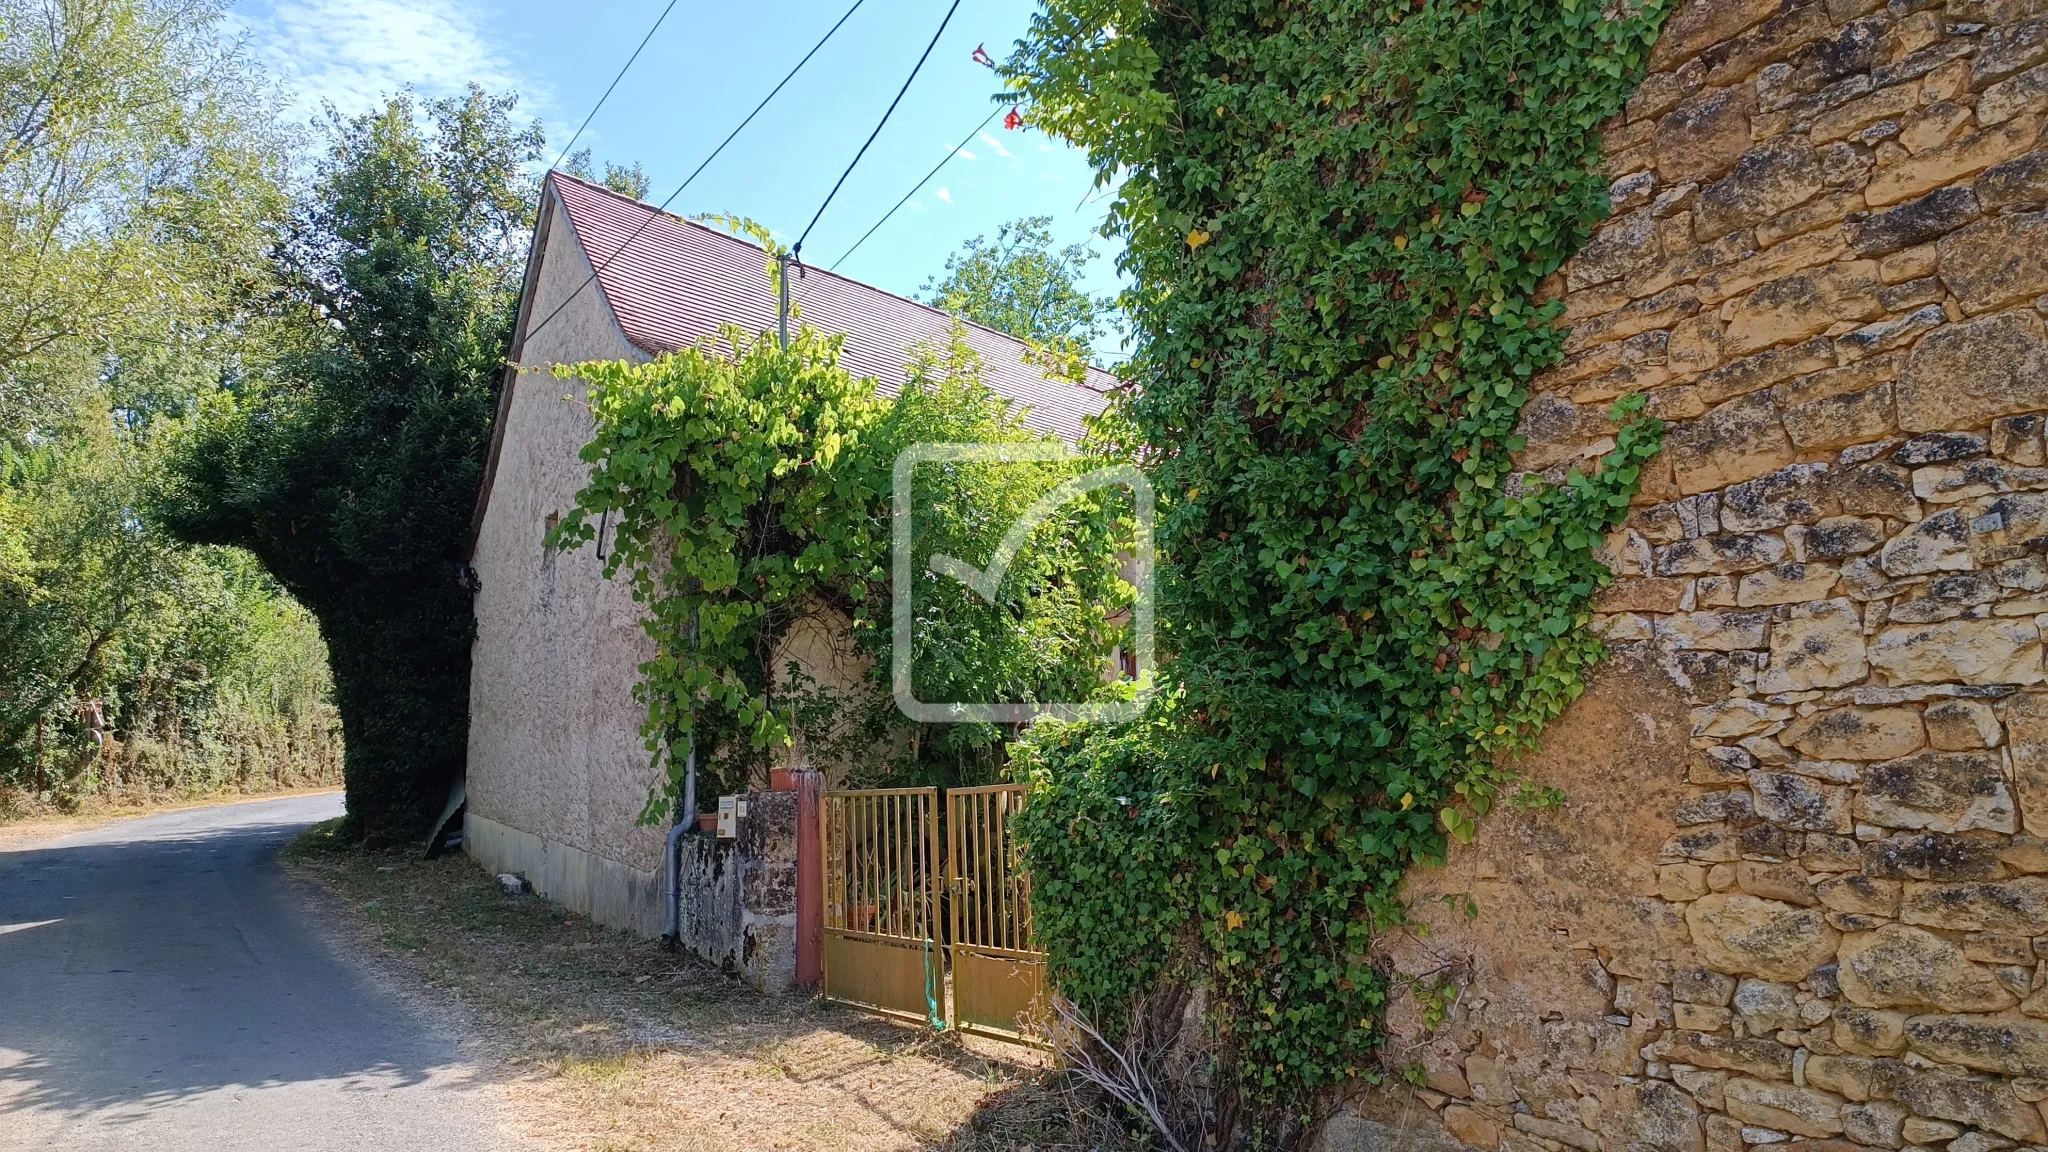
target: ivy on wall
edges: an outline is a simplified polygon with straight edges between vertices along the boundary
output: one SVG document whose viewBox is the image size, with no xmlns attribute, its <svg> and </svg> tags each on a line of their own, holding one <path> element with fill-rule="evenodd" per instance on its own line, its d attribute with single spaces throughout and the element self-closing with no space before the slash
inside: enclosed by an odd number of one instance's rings
<svg viewBox="0 0 2048 1152">
<path fill-rule="evenodd" d="M 1127 242 L 1128 308 L 1141 338 L 1127 410 L 1166 506 L 1160 527 L 1168 690 L 1144 740 L 1127 730 L 1046 728 L 1025 755 L 1034 791 L 1025 833 L 1055 980 L 1106 1013 L 1159 975 L 1158 943 L 1187 924 L 1199 929 L 1197 976 L 1212 987 L 1212 1019 L 1244 1092 L 1271 1105 L 1300 1105 L 1315 1088 L 1369 1072 L 1384 984 L 1368 953 L 1374 931 L 1399 920 L 1402 874 L 1466 837 L 1499 798 L 1534 798 L 1509 765 L 1580 691 L 1603 645 L 1587 631 L 1592 593 L 1609 577 L 1593 549 L 1622 518 L 1661 430 L 1632 403 L 1617 405 L 1615 446 L 1590 474 L 1525 478 L 1510 463 L 1531 378 L 1561 357 L 1560 307 L 1538 293 L 1607 212 L 1597 127 L 1624 102 L 1662 22 L 1662 3 L 1600 7 L 1572 0 L 1227 0 L 1177 7 L 1136 0 L 1049 0 L 1003 70 L 1032 123 L 1087 149 L 1101 183 L 1123 182 L 1108 226 Z M 1119 870 L 1131 838 L 1108 832 L 1118 814 L 1176 857 Z M 1153 887 L 1107 895 L 1051 878 L 1113 875 Z"/>
<path fill-rule="evenodd" d="M 1085 1008 L 1098 1026 L 1119 1031 L 1134 1001 L 1164 979 L 1185 977 L 1182 934 L 1190 922 L 1192 869 L 1190 862 L 1200 785 L 1176 760 L 1160 758 L 1159 750 L 1173 740 L 1178 717 L 1177 699 L 1157 699 L 1135 722 L 1101 727 L 1040 721 L 1027 738 L 1012 746 L 1012 776 L 1034 786 L 1028 801 L 1013 818 L 1018 837 L 1031 845 L 1032 860 L 1043 862 L 1032 871 L 1032 934 L 1050 953 L 1061 994 Z"/>
</svg>

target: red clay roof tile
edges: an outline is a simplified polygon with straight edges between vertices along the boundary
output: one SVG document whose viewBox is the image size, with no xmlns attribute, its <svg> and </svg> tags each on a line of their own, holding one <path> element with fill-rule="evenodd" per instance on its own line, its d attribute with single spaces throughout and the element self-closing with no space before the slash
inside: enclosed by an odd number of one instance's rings
<svg viewBox="0 0 2048 1152">
<path fill-rule="evenodd" d="M 774 329 L 777 305 L 765 271 L 767 256 L 763 248 L 557 171 L 548 177 L 583 248 L 597 268 L 597 281 L 629 342 L 653 355 L 690 346 L 732 323 L 756 333 Z M 821 269 L 811 268 L 791 280 L 792 298 L 805 322 L 822 331 L 846 333 L 841 362 L 857 376 L 874 376 L 883 395 L 893 395 L 903 384 L 910 345 L 947 340 L 954 320 L 940 311 Z M 1091 368 L 1088 387 L 1046 376 L 1023 358 L 1025 345 L 1004 333 L 969 323 L 966 339 L 984 359 L 983 381 L 998 394 L 1026 408 L 1026 425 L 1073 441 L 1081 435 L 1084 418 L 1102 411 L 1116 378 Z"/>
</svg>

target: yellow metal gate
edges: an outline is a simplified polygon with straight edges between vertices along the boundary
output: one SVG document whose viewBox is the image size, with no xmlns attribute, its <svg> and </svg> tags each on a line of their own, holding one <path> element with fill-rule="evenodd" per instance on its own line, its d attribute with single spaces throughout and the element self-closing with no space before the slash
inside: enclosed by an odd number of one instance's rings
<svg viewBox="0 0 2048 1152">
<path fill-rule="evenodd" d="M 1044 958 L 1032 939 L 1029 882 L 1010 822 L 1026 795 L 1018 785 L 949 789 L 942 830 L 939 793 L 933 788 L 829 791 L 820 798 L 824 870 L 823 985 L 826 998 L 903 1018 L 1017 1041 L 1035 1036 Z"/>
<path fill-rule="evenodd" d="M 826 998 L 921 1022 L 941 1023 L 945 1001 L 944 958 L 940 941 L 937 891 L 941 867 L 937 826 L 938 794 L 935 787 L 824 792 L 821 805 L 824 872 L 823 987 Z"/>
<path fill-rule="evenodd" d="M 951 911 L 952 1027 L 1017 1040 L 1042 1032 L 1037 1023 L 1044 959 L 1032 938 L 1029 878 L 1010 821 L 1026 796 L 1020 785 L 949 789 L 947 796 L 948 883 Z"/>
</svg>

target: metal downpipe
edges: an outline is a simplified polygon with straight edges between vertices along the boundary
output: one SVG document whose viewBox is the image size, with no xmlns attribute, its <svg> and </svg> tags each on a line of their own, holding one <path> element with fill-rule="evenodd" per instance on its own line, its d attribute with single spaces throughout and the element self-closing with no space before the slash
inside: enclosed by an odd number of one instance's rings
<svg viewBox="0 0 2048 1152">
<path fill-rule="evenodd" d="M 664 859 L 665 879 L 666 929 L 662 938 L 663 944 L 670 949 L 677 947 L 680 939 L 680 847 L 682 836 L 696 827 L 695 797 L 696 773 L 694 740 L 686 762 L 685 794 L 681 809 L 682 819 L 672 826 L 666 838 Z"/>
<path fill-rule="evenodd" d="M 695 829 L 697 822 L 697 759 L 693 732 L 687 754 L 679 818 L 673 825 L 666 839 L 665 854 L 666 906 L 666 930 L 662 938 L 665 947 L 673 949 L 680 944 L 680 841 L 683 833 Z M 689 626 L 689 640 L 693 653 L 698 645 L 698 614 L 693 611 Z"/>
</svg>

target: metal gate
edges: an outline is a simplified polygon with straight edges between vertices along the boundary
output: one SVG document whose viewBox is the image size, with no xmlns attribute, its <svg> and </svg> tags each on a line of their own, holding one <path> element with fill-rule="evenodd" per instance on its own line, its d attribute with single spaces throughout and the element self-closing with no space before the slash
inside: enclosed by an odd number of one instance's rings
<svg viewBox="0 0 2048 1152">
<path fill-rule="evenodd" d="M 1019 785 L 950 789 L 948 793 L 948 885 L 951 909 L 952 1027 L 1017 1040 L 1043 1031 L 1036 1021 L 1045 958 L 1032 939 L 1029 878 L 1009 820 L 1024 802 L 1025 790 Z"/>
<path fill-rule="evenodd" d="M 935 788 L 826 791 L 821 798 L 824 875 L 823 988 L 827 998 L 919 1022 L 942 1023 L 946 997 L 937 900 L 939 875 L 938 794 Z"/>
<path fill-rule="evenodd" d="M 1025 798 L 1020 785 L 949 789 L 943 830 L 939 821 L 939 794 L 934 788 L 829 791 L 821 799 L 824 877 L 823 984 L 826 998 L 893 1016 L 1011 1040 L 1031 1038 L 1042 984 L 1043 956 L 1032 939 L 1029 882 L 1010 823 Z"/>
</svg>

